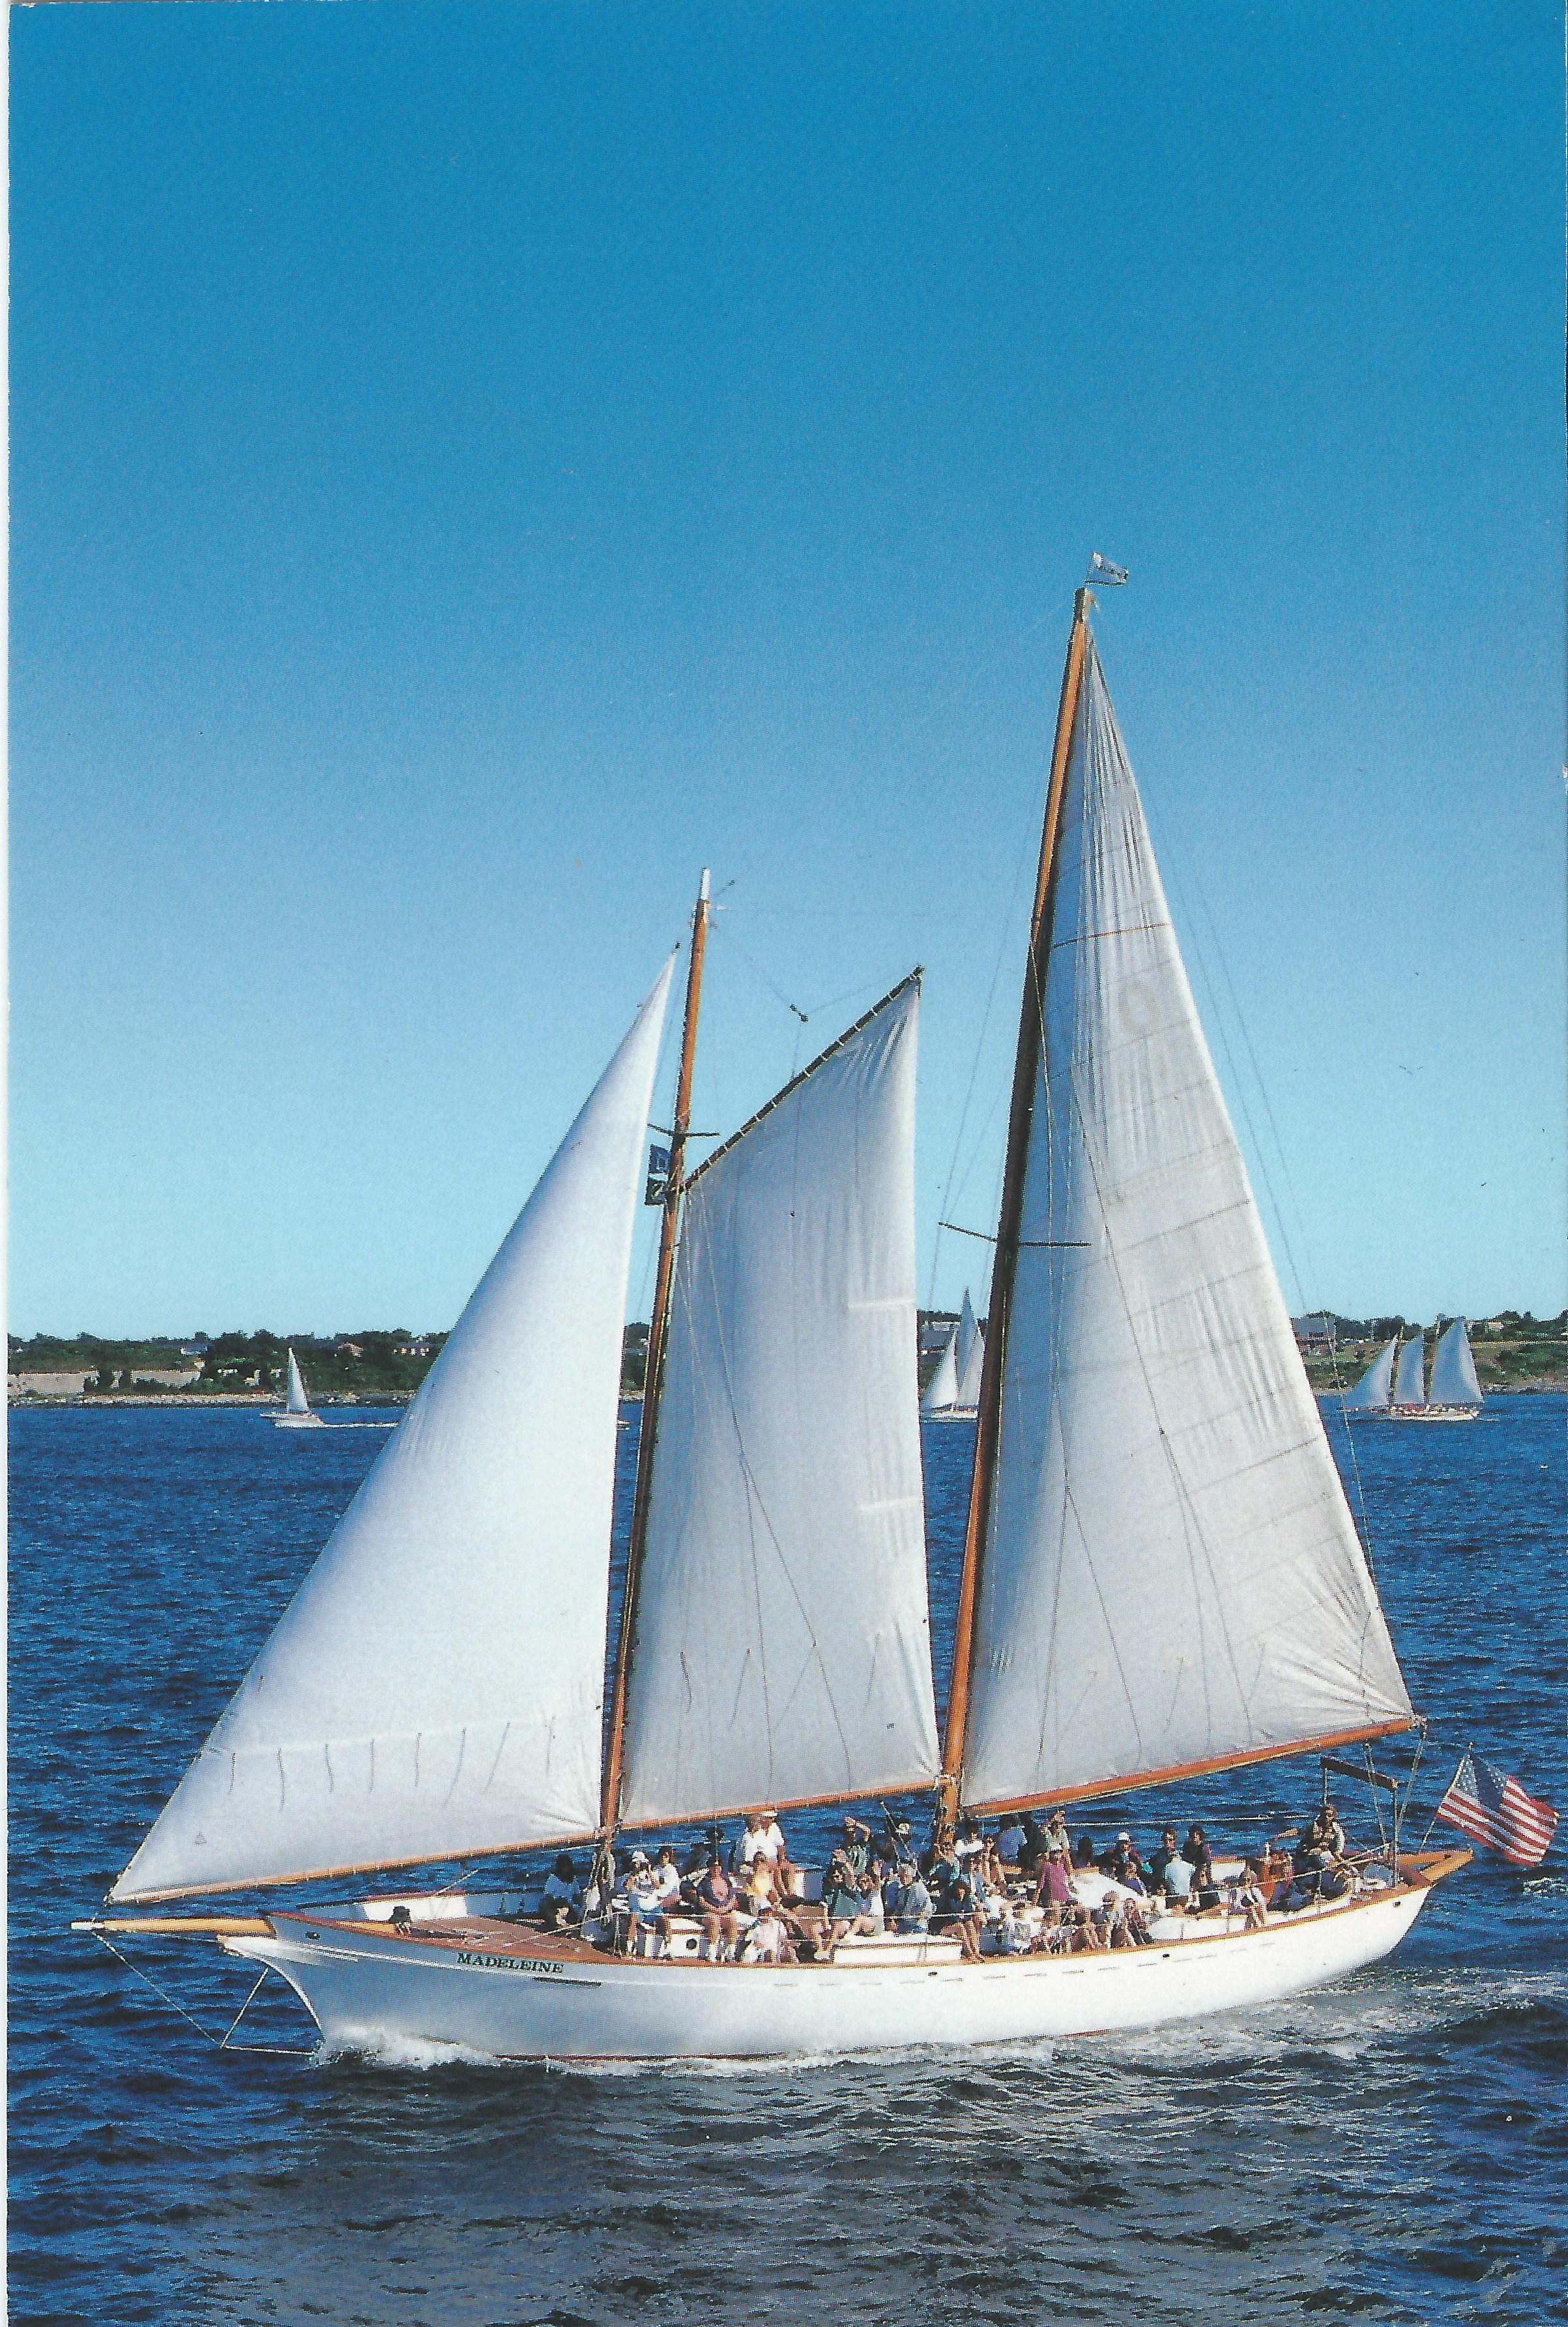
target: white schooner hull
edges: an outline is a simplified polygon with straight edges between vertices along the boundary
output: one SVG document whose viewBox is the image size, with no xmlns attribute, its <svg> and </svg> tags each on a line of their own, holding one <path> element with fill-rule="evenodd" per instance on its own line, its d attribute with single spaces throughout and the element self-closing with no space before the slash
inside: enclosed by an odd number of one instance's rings
<svg viewBox="0 0 1568 2327">
<path fill-rule="evenodd" d="M 1232 1930 L 1115 1953 L 953 1961 L 949 1943 L 931 1942 L 925 1960 L 886 1965 L 856 1958 L 847 1945 L 835 1964 L 770 1967 L 599 1958 L 529 1957 L 515 1932 L 505 1949 L 385 1935 L 375 1927 L 278 1915 L 270 1936 L 226 1939 L 227 1950 L 277 1972 L 293 1987 L 332 2047 L 375 2051 L 410 2040 L 512 2061 L 603 2061 L 784 2058 L 925 2045 L 976 2045 L 1134 2030 L 1274 2001 L 1340 1978 L 1388 1955 L 1410 1929 L 1428 1896 L 1424 1885 L 1400 1888 L 1273 1920 L 1260 1932 Z"/>
</svg>

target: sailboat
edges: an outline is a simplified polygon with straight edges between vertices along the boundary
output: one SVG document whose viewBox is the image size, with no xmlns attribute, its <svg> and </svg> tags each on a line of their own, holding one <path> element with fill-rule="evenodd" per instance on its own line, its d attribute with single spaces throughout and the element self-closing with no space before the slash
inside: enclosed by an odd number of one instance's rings
<svg viewBox="0 0 1568 2327">
<path fill-rule="evenodd" d="M 974 1419 L 977 1412 L 984 1359 L 985 1336 L 973 1310 L 969 1291 L 966 1287 L 962 1309 L 948 1335 L 920 1402 L 920 1411 L 925 1419 Z"/>
<path fill-rule="evenodd" d="M 1475 1420 L 1484 1404 L 1463 1316 L 1452 1320 L 1439 1338 L 1433 1351 L 1429 1391 L 1424 1381 L 1424 1341 L 1419 1331 L 1402 1345 L 1397 1334 L 1391 1338 L 1345 1397 L 1344 1409 L 1349 1416 L 1389 1420 L 1450 1423 Z"/>
<path fill-rule="evenodd" d="M 1264 1917 L 1162 1908 L 1146 1946 L 1118 1952 L 965 1957 L 952 1934 L 854 1934 L 805 1963 L 732 1962 L 678 1919 L 658 1957 L 616 1952 L 611 1851 L 627 1838 L 749 1811 L 926 1798 L 939 1836 L 960 1818 L 1078 1802 L 1291 1755 L 1321 1757 L 1419 1726 L 1300 1358 L 1190 990 L 1089 623 L 1088 589 L 1075 599 L 1031 920 L 946 1724 L 938 1733 L 932 1674 L 916 1380 L 913 1126 L 920 974 L 908 977 L 693 1171 L 685 1163 L 708 903 L 706 875 L 694 916 L 673 1129 L 656 1195 L 663 1210 L 624 1593 L 604 1719 L 610 1536 L 621 1323 L 668 964 L 485 1276 L 411 1408 L 194 1762 L 111 1892 L 112 1911 L 250 1892 L 247 1911 L 97 1916 L 83 1929 L 198 1935 L 287 1982 L 332 2043 L 368 2048 L 410 2037 L 526 2061 L 793 2056 L 912 2043 L 958 2045 L 1144 2027 L 1291 1995 L 1386 1956 L 1468 1852 L 1401 1850 L 1396 1786 L 1393 1832 L 1343 1896 Z M 253 1903 L 268 1885 L 581 1844 L 597 1852 L 595 1909 L 575 1930 L 546 1930 L 530 1887 L 361 1892 L 287 1909 Z"/>
<path fill-rule="evenodd" d="M 285 1405 L 282 1410 L 272 1414 L 268 1416 L 275 1427 L 295 1429 L 324 1426 L 322 1416 L 310 1408 L 302 1376 L 294 1351 L 291 1347 L 287 1352 L 287 1387 Z"/>
</svg>

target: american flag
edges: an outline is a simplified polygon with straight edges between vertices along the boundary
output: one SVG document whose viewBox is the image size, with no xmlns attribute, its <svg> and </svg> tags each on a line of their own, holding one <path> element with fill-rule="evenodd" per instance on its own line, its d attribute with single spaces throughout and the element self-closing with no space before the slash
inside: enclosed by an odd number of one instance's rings
<svg viewBox="0 0 1568 2327">
<path fill-rule="evenodd" d="M 1557 1815 L 1548 1804 L 1529 1795 L 1513 1776 L 1502 1776 L 1468 1749 L 1454 1778 L 1438 1807 L 1436 1816 L 1518 1866 L 1534 1867 L 1541 1864 L 1556 1829 Z"/>
</svg>

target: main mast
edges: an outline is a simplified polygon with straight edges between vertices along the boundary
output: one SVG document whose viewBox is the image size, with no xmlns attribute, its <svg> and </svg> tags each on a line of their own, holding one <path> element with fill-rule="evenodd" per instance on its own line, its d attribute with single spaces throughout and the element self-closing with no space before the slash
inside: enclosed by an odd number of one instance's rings
<svg viewBox="0 0 1568 2327">
<path fill-rule="evenodd" d="M 648 1344 L 632 1515 L 611 1697 L 610 1730 L 602 1773 L 601 1823 L 606 1841 L 617 1824 L 622 1769 L 628 1680 L 651 1488 L 653 1463 L 684 1174 L 684 1162 L 710 902 L 709 872 L 704 869 L 693 916 L 680 1059 L 664 1192 L 659 1251 Z"/>
<path fill-rule="evenodd" d="M 1045 984 L 1050 949 L 1061 811 L 1087 646 L 1087 616 L 1093 600 L 1087 586 L 1077 591 L 1063 675 L 1031 916 L 1008 1128 L 1005 1163 L 979 1398 L 975 1449 L 938 1799 L 938 1824 L 949 1834 L 957 1818 L 971 1689 L 980 1571 L 989 1521 L 999 1436 L 1002 1381 L 1018 1250 L 1031 1121 L 1042 1047 Z"/>
</svg>

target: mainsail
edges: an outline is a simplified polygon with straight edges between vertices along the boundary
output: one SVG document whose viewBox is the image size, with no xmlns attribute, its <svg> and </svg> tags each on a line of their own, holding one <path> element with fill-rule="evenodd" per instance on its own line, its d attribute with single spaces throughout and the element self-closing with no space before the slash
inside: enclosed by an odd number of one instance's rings
<svg viewBox="0 0 1568 2327">
<path fill-rule="evenodd" d="M 957 1354 L 958 1376 L 957 1406 L 972 1412 L 978 1406 L 985 1356 L 985 1337 L 974 1313 L 969 1294 L 966 1288 L 957 1331 Z"/>
<path fill-rule="evenodd" d="M 1434 1350 L 1430 1379 L 1430 1398 L 1433 1405 L 1452 1407 L 1479 1406 L 1484 1402 L 1463 1318 L 1455 1319 L 1441 1336 Z"/>
<path fill-rule="evenodd" d="M 592 1833 L 597 1823 L 608 1571 L 621 1341 L 632 1228 L 641 1192 L 644 1139 L 669 977 L 667 966 L 475 1292 L 414 1402 L 195 1762 L 117 1886 L 116 1900 L 150 1899 L 531 1844 Z"/>
<path fill-rule="evenodd" d="M 1410 1705 L 1273 1270 L 1257 1211 L 1190 992 L 1141 806 L 1092 641 L 1087 640 L 1063 796 L 1017 1257 L 1002 1362 L 997 1451 L 982 1566 L 962 1775 L 962 1799 L 976 1807 L 1083 1794 L 1408 1726 Z"/>
<path fill-rule="evenodd" d="M 310 1411 L 302 1376 L 292 1348 L 287 1351 L 287 1389 L 285 1411 L 293 1415 L 303 1415 Z"/>
<path fill-rule="evenodd" d="M 913 1157 L 918 983 L 908 980 L 691 1177 L 676 1271 L 643 1562 L 630 1651 L 621 1822 L 647 1826 L 757 1806 L 868 1795 L 929 1783 L 937 1768 L 917 1406 Z"/>
<path fill-rule="evenodd" d="M 1343 1403 L 1346 1410 L 1360 1412 L 1381 1412 L 1386 1409 L 1390 1401 L 1391 1386 L 1398 1340 L 1396 1335 L 1389 1340 L 1351 1389 L 1346 1394 Z"/>
<path fill-rule="evenodd" d="M 921 1411 L 928 1415 L 949 1413 L 958 1401 L 959 1380 L 957 1355 L 958 1328 L 956 1323 L 951 1330 L 921 1400 Z"/>
<path fill-rule="evenodd" d="M 1419 1407 L 1426 1403 L 1423 1384 L 1423 1342 L 1422 1335 L 1418 1332 L 1399 1350 L 1392 1398 L 1393 1405 L 1397 1407 Z"/>
</svg>

